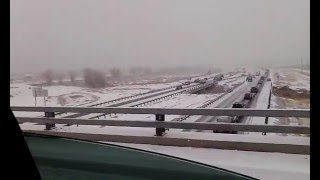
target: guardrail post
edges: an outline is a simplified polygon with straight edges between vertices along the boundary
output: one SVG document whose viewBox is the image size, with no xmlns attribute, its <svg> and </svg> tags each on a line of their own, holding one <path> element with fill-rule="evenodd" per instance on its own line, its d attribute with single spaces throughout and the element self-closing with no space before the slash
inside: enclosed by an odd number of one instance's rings
<svg viewBox="0 0 320 180">
<path fill-rule="evenodd" d="M 163 134 L 164 134 L 166 129 L 164 128 L 158 128 L 160 127 L 156 128 L 156 136 L 163 136 Z M 156 116 L 156 121 L 165 121 L 165 115 L 163 114 L 158 114 L 154 115 Z"/>
<path fill-rule="evenodd" d="M 45 123 L 45 128 L 46 126 L 45 130 L 50 130 L 55 127 L 55 124 L 49 123 Z M 56 117 L 55 116 L 55 113 L 53 112 L 45 112 L 45 117 L 52 118 Z"/>
<path fill-rule="evenodd" d="M 270 93 L 269 94 L 268 105 L 267 109 L 270 109 L 271 103 L 272 87 L 272 82 L 271 84 Z M 268 124 L 268 117 L 265 117 L 265 124 Z M 264 132 L 263 135 L 266 135 L 266 132 Z"/>
</svg>

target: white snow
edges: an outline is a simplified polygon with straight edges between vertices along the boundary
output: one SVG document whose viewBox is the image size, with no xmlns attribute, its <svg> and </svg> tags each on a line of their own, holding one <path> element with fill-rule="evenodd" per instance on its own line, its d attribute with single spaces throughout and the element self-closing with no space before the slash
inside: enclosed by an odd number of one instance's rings
<svg viewBox="0 0 320 180">
<path fill-rule="evenodd" d="M 310 173 L 310 156 L 306 155 L 299 155 L 275 153 L 251 152 L 241 151 L 223 150 L 204 148 L 178 147 L 135 144 L 121 143 L 113 143 L 172 155 L 216 166 L 241 173 L 261 179 L 309 179 Z M 179 84 L 179 81 L 174 83 L 137 85 L 125 85 L 97 90 L 93 90 L 86 88 L 67 86 L 57 86 L 43 87 L 48 90 L 51 97 L 47 103 L 47 106 L 61 106 L 58 102 L 58 96 L 65 96 L 67 106 L 75 106 L 87 102 L 94 101 L 88 104 L 97 103 L 135 94 L 146 92 L 155 89 L 163 88 Z M 304 137 L 280 136 L 257 136 L 257 133 L 239 135 L 229 134 L 224 134 L 188 132 L 182 132 L 178 129 L 171 129 L 165 137 L 172 138 L 186 138 L 210 140 L 216 139 L 243 142 L 268 142 L 279 143 L 310 144 L 309 139 Z M 68 132 L 74 132 L 96 134 L 130 135 L 141 136 L 153 136 L 155 133 L 155 128 L 126 127 L 115 127 L 109 126 L 105 127 L 84 125 L 79 125 L 65 126 L 57 123 L 57 128 L 51 131 Z M 215 98 L 221 94 L 183 94 L 166 99 L 163 101 L 143 106 L 146 107 L 175 108 L 195 108 L 201 105 L 207 101 Z M 32 96 L 31 86 L 25 83 L 11 83 L 10 93 L 13 97 L 10 98 L 10 105 L 34 106 L 34 99 Z M 290 70 L 285 70 L 281 69 L 279 72 L 283 80 L 279 82 L 288 84 L 293 88 L 303 88 L 308 89 L 310 86 L 310 80 L 306 72 L 302 73 L 294 69 Z M 269 92 L 271 87 L 270 82 L 266 81 L 258 97 L 254 107 L 259 108 L 267 108 Z M 138 115 L 112 114 L 106 119 L 138 120 L 155 121 L 154 115 Z M 43 130 L 45 125 L 36 125 L 33 123 L 24 123 L 19 126 L 24 130 Z M 230 86 L 244 81 L 245 77 L 241 78 L 225 80 L 219 82 L 220 85 Z M 34 116 L 43 115 L 43 113 L 15 112 L 16 116 Z M 264 117 L 256 117 L 248 121 L 255 124 L 264 124 Z M 232 95 L 233 91 L 208 107 L 214 107 L 225 99 Z M 297 79 L 299 79 L 295 82 L 289 82 L 286 78 L 290 75 Z M 192 116 L 185 121 L 191 122 L 200 117 L 198 116 Z M 168 121 L 180 116 L 168 115 L 165 120 Z M 37 102 L 37 106 L 43 106 L 43 101 L 40 97 Z M 274 124 L 277 120 L 273 118 L 269 118 L 269 124 Z M 234 90 L 234 92 L 246 85 L 247 81 Z M 76 95 L 81 95 L 82 97 L 74 99 L 70 97 Z M 272 76 L 272 82 L 276 82 Z M 275 72 L 272 69 L 271 75 Z M 275 103 L 274 98 L 271 102 Z"/>
<path fill-rule="evenodd" d="M 299 69 L 286 68 L 288 69 L 284 69 L 274 70 L 271 72 L 276 73 L 278 72 L 280 77 L 278 82 L 274 76 L 273 78 L 274 86 L 287 86 L 290 88 L 295 90 L 302 89 L 310 90 L 310 72 L 298 70 Z M 275 74 L 270 74 L 273 75 Z"/>
<path fill-rule="evenodd" d="M 291 89 L 297 90 L 300 89 L 310 90 L 310 71 L 308 70 L 304 70 L 292 68 L 284 68 L 282 69 L 272 69 L 270 72 L 271 77 L 273 84 L 273 86 L 277 87 L 282 86 L 287 86 Z M 308 101 L 304 102 L 300 102 L 298 99 L 297 101 L 275 96 L 271 96 L 271 108 L 287 108 L 294 109 L 295 104 L 299 107 L 300 107 L 300 103 L 305 103 Z M 273 124 L 277 125 L 283 123 L 278 119 L 280 118 L 269 117 L 268 124 Z M 298 125 L 298 120 L 295 118 L 288 118 L 289 122 L 288 126 L 289 125 Z M 289 107 L 285 107 L 286 103 L 282 104 L 282 100 L 287 101 L 292 103 Z M 279 82 L 276 76 L 276 72 L 280 75 Z M 278 135 L 280 134 L 272 133 L 267 133 L 267 135 Z M 290 135 L 296 136 L 296 134 L 282 134 L 285 135 Z M 277 105 L 278 100 L 281 104 L 278 104 Z"/>
</svg>

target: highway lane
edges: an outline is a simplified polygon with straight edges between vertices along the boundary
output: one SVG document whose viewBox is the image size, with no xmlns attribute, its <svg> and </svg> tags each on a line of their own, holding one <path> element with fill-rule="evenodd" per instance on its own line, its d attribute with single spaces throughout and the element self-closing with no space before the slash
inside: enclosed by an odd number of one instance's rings
<svg viewBox="0 0 320 180">
<path fill-rule="evenodd" d="M 141 103 L 150 101 L 164 97 L 168 95 L 178 93 L 182 93 L 187 90 L 197 86 L 199 86 L 199 84 L 197 83 L 192 83 L 191 85 L 183 86 L 183 89 L 179 90 L 172 89 L 160 92 L 146 96 L 141 96 L 143 97 L 136 98 L 122 102 L 113 104 L 105 107 L 131 107 Z M 83 118 L 87 118 L 91 119 L 96 118 L 102 116 L 104 116 L 104 114 L 99 114 L 81 113 L 76 113 L 78 114 L 74 114 L 64 117 L 65 118 L 79 118 L 79 117 Z M 233 74 L 235 75 L 230 76 L 227 78 L 225 79 L 229 79 L 237 75 L 238 74 Z M 215 80 L 210 80 L 210 82 L 213 82 Z M 89 114 L 90 116 L 90 117 L 88 116 Z"/>
<path fill-rule="evenodd" d="M 241 86 L 236 88 L 229 97 L 224 98 L 222 101 L 217 104 L 213 106 L 209 106 L 208 108 L 228 108 L 232 107 L 233 103 L 242 101 L 245 93 L 250 91 L 250 89 L 252 86 L 256 86 L 257 83 L 260 77 L 256 76 L 253 80 L 252 82 L 247 82 L 247 81 L 242 85 Z M 219 116 L 200 116 L 199 118 L 194 121 L 195 122 L 216 122 L 218 117 Z M 184 132 L 196 131 L 197 132 L 207 132 L 209 131 L 193 130 L 181 130 Z"/>
<path fill-rule="evenodd" d="M 236 89 L 234 93 L 229 97 L 224 100 L 213 108 L 228 108 L 232 107 L 232 106 L 234 102 L 238 102 L 242 101 L 245 93 L 248 92 L 249 92 L 251 87 L 256 85 L 258 80 L 255 80 L 258 78 L 256 78 L 252 81 L 254 82 L 245 82 L 243 86 L 238 89 Z M 196 122 L 214 122 L 214 121 L 216 118 L 217 117 L 207 116 L 201 116 L 200 118 L 195 121 Z"/>
</svg>

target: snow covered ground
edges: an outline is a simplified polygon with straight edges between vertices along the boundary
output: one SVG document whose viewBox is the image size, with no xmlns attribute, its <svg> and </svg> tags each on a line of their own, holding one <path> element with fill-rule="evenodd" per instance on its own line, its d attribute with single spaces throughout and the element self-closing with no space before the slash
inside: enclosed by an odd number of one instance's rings
<svg viewBox="0 0 320 180">
<path fill-rule="evenodd" d="M 33 86 L 27 83 L 10 83 L 10 105 L 13 106 L 63 106 L 80 106 L 78 105 L 86 106 L 111 100 L 119 98 L 147 92 L 151 91 L 156 89 L 169 87 L 178 84 L 178 82 L 173 82 L 175 83 L 157 84 L 140 85 L 124 86 L 120 86 L 108 88 L 100 89 L 94 89 L 86 88 L 71 86 L 44 86 L 43 88 L 48 90 L 48 96 L 46 99 L 46 105 L 43 97 L 37 97 L 36 101 L 32 94 L 32 90 Z M 20 114 L 24 114 L 24 112 L 15 112 L 16 115 Z M 39 113 L 34 113 L 34 115 L 39 115 Z"/>
<path fill-rule="evenodd" d="M 114 143 L 137 148 L 149 150 L 180 157 L 216 166 L 252 176 L 261 179 L 309 179 L 310 173 L 310 156 L 306 155 L 296 155 L 276 153 L 249 152 L 201 148 L 158 146 L 152 145 Z M 75 106 L 84 103 L 98 103 L 122 97 L 150 91 L 151 90 L 177 85 L 180 82 L 173 82 L 175 83 L 139 85 L 125 85 L 98 90 L 69 86 L 59 86 L 43 87 L 49 90 L 49 97 L 46 106 Z M 71 126 L 57 125 L 57 128 L 51 131 L 70 132 L 78 132 L 100 134 L 130 134 L 152 136 L 156 133 L 154 128 L 124 127 L 109 127 L 74 125 Z M 143 107 L 182 108 L 195 108 L 201 105 L 207 101 L 215 98 L 222 94 L 181 94 L 156 103 L 147 105 Z M 10 90 L 11 95 L 10 102 L 11 105 L 34 106 L 34 99 L 32 96 L 31 86 L 25 83 L 12 83 Z M 289 81 L 293 73 L 304 82 L 289 84 L 290 86 L 309 89 L 310 85 L 310 79 L 308 87 L 307 72 L 301 73 L 296 70 L 290 70 L 289 74 L 287 70 L 279 70 L 280 77 L 283 77 L 279 84 Z M 107 119 L 122 120 L 146 120 L 155 121 L 155 115 L 137 115 L 111 114 L 106 117 Z M 267 108 L 268 96 L 271 88 L 270 82 L 266 81 L 257 99 L 254 107 L 261 108 Z M 214 133 L 195 133 L 197 132 L 183 133 L 177 129 L 171 129 L 166 136 L 171 137 L 180 137 L 185 136 L 200 137 L 207 140 Z M 245 77 L 236 79 L 232 79 L 221 81 L 217 85 L 229 87 L 244 81 Z M 44 130 L 44 125 L 34 125 L 34 123 L 24 123 L 19 126 L 25 130 Z M 231 92 L 208 107 L 214 107 L 233 94 Z M 264 124 L 264 118 L 259 119 L 250 119 L 250 122 L 256 124 Z M 165 120 L 168 121 L 180 116 L 168 115 Z M 269 118 L 269 124 L 276 124 L 279 120 Z M 43 106 L 43 99 L 39 98 L 37 102 L 37 106 Z M 199 116 L 192 116 L 185 122 L 191 122 Z M 247 82 L 234 89 L 234 92 L 245 86 Z M 18 116 L 24 116 L 23 112 L 14 112 Z M 245 136 L 261 137 L 254 134 L 242 135 Z M 241 135 L 238 135 L 235 140 L 241 141 Z M 275 76 L 272 76 L 272 83 L 276 82 Z M 33 113 L 32 116 L 37 115 L 43 115 L 43 113 Z M 275 96 L 271 101 L 275 104 Z M 64 99 L 65 103 L 61 103 L 62 99 Z M 272 74 L 278 70 L 270 72 Z M 267 132 L 267 136 L 272 134 Z M 219 137 L 219 134 L 214 135 Z"/>
<path fill-rule="evenodd" d="M 278 73 L 279 75 L 279 81 L 278 78 L 275 76 L 273 76 L 273 85 L 276 86 L 289 86 L 290 88 L 295 90 L 302 89 L 310 90 L 310 70 L 309 72 L 306 70 L 302 71 L 298 69 L 289 68 L 287 69 L 283 69 L 273 70 L 273 73 Z"/>
<path fill-rule="evenodd" d="M 286 108 L 293 109 L 297 108 L 299 109 L 310 108 L 310 99 L 306 93 L 310 93 L 310 70 L 303 70 L 291 68 L 285 69 L 275 69 L 270 71 L 273 84 L 274 87 L 278 88 L 282 88 L 287 87 L 291 89 L 284 89 L 280 91 L 281 97 L 274 92 L 271 98 L 271 108 Z M 276 118 L 270 117 L 268 124 L 287 125 L 310 125 L 310 118 Z M 299 95 L 300 92 L 305 94 L 303 96 Z M 280 74 L 278 79 L 277 74 Z M 269 134 L 272 135 L 272 133 Z"/>
</svg>

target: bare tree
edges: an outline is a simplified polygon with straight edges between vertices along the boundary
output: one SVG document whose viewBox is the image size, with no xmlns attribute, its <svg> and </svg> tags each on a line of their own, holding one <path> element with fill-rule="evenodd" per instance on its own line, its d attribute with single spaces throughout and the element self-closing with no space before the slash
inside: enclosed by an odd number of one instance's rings
<svg viewBox="0 0 320 180">
<path fill-rule="evenodd" d="M 63 80 L 65 76 L 65 74 L 64 73 L 60 73 L 56 75 L 58 82 L 60 85 L 63 84 Z"/>
<path fill-rule="evenodd" d="M 120 70 L 121 69 L 115 68 L 114 68 L 110 70 L 110 73 L 113 78 L 118 80 L 121 76 L 122 74 Z"/>
<path fill-rule="evenodd" d="M 92 70 L 88 68 L 83 70 L 85 71 L 83 72 L 84 76 L 84 80 L 86 85 L 90 87 L 93 87 L 94 85 L 93 75 L 91 74 L 93 74 L 93 70 Z"/>
<path fill-rule="evenodd" d="M 137 75 L 138 73 L 138 68 L 134 67 L 130 69 L 130 74 L 133 75 Z"/>
<path fill-rule="evenodd" d="M 152 68 L 148 67 L 144 68 L 143 67 L 143 72 L 145 75 L 149 75 L 152 74 Z"/>
<path fill-rule="evenodd" d="M 102 88 L 106 86 L 106 81 L 104 73 L 97 71 L 94 72 L 95 87 L 100 88 Z"/>
<path fill-rule="evenodd" d="M 47 70 L 46 71 L 42 73 L 42 76 L 46 83 L 46 84 L 50 86 L 51 84 L 52 86 L 53 77 L 54 75 L 52 70 L 49 69 Z"/>
<path fill-rule="evenodd" d="M 75 79 L 75 73 L 72 71 L 69 72 L 69 77 L 71 82 L 74 83 Z"/>
<path fill-rule="evenodd" d="M 104 74 L 102 72 L 96 71 L 88 68 L 84 70 L 84 80 L 86 85 L 93 88 L 102 88 L 106 86 L 106 82 Z"/>
</svg>

